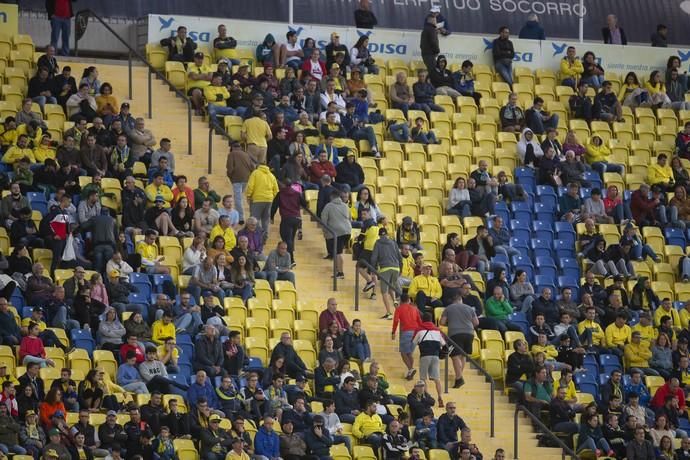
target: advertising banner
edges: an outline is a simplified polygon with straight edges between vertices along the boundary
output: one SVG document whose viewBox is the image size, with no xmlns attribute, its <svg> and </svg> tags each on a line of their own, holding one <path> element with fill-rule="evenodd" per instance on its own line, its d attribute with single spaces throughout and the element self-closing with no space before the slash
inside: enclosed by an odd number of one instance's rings
<svg viewBox="0 0 690 460">
<path fill-rule="evenodd" d="M 222 23 L 228 27 L 228 34 L 237 38 L 239 48 L 254 50 L 267 33 L 271 33 L 279 43 L 285 42 L 285 34 L 291 30 L 296 32 L 302 44 L 306 38 L 313 38 L 321 49 L 328 44 L 332 32 L 337 29 L 343 43 L 351 47 L 362 34 L 369 37 L 369 49 L 374 56 L 386 59 L 421 60 L 419 45 L 420 31 L 399 31 L 388 29 L 360 30 L 349 27 L 302 25 L 290 26 L 284 23 L 234 20 L 188 16 L 171 16 L 149 15 L 148 42 L 158 42 L 163 38 L 174 35 L 178 26 L 185 25 L 191 37 L 204 47 L 211 47 L 218 25 Z M 620 46 L 597 44 L 580 44 L 574 41 L 547 40 L 542 42 L 527 40 L 513 39 L 516 54 L 514 65 L 532 68 L 549 68 L 558 71 L 560 60 L 564 57 L 568 46 L 575 46 L 580 56 L 591 50 L 605 70 L 621 74 L 634 70 L 640 77 L 647 76 L 653 70 L 665 68 L 668 55 L 679 55 L 685 69 L 690 65 L 690 49 L 658 48 L 635 46 Z M 492 64 L 492 45 L 495 35 L 477 36 L 463 36 L 457 33 L 440 39 L 441 51 L 452 63 L 468 59 L 476 63 Z"/>
<path fill-rule="evenodd" d="M 16 4 L 0 3 L 0 31 L 5 35 L 11 36 L 18 33 L 18 8 Z"/>
</svg>

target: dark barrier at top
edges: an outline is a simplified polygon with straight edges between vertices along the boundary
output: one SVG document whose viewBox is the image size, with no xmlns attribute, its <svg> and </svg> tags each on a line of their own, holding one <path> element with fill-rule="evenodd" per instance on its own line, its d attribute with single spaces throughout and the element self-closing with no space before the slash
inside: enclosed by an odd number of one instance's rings
<svg viewBox="0 0 690 460">
<path fill-rule="evenodd" d="M 92 0 L 79 0 L 73 4 L 75 10 L 91 9 L 102 17 L 114 17 L 137 18 L 143 17 L 149 14 L 174 15 L 187 15 L 226 18 L 263 20 L 287 22 L 289 18 L 289 0 L 234 0 L 212 1 L 176 0 L 130 0 L 114 1 Z M 45 0 L 20 0 L 20 8 L 40 11 L 45 10 Z"/>
<path fill-rule="evenodd" d="M 546 31 L 547 38 L 579 39 L 580 0 L 371 0 L 372 8 L 378 19 L 379 27 L 407 29 L 420 29 L 431 6 L 440 6 L 443 14 L 448 20 L 452 31 L 468 33 L 496 34 L 499 26 L 507 25 L 516 36 L 529 13 L 537 13 Z M 602 41 L 601 30 L 609 13 L 616 14 L 627 35 L 628 41 L 649 44 L 651 34 L 656 31 L 657 23 L 665 23 L 669 28 L 669 43 L 680 44 L 690 44 L 690 28 L 686 27 L 690 19 L 690 0 L 585 0 L 584 36 L 586 40 Z M 337 24 L 354 26 L 354 10 L 357 4 L 356 0 L 295 0 L 294 21 L 298 23 Z"/>
</svg>

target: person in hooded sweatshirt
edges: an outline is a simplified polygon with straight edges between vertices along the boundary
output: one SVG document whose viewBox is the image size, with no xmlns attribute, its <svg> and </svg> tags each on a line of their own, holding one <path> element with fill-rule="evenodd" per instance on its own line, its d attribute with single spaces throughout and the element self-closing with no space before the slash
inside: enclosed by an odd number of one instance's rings
<svg viewBox="0 0 690 460">
<path fill-rule="evenodd" d="M 394 289 L 397 289 L 400 270 L 402 263 L 402 258 L 396 242 L 388 237 L 388 230 L 383 227 L 379 229 L 379 239 L 375 242 L 371 258 L 371 263 L 379 272 L 380 277 L 382 281 L 380 286 L 386 312 L 382 319 L 392 319 L 393 315 L 392 306 L 395 295 Z"/>
<path fill-rule="evenodd" d="M 263 41 L 257 46 L 256 51 L 256 57 L 259 62 L 263 65 L 269 63 L 273 65 L 277 64 L 276 59 L 277 54 L 279 54 L 279 45 L 277 44 L 273 35 L 269 33 L 265 37 Z"/>
<path fill-rule="evenodd" d="M 521 29 L 519 33 L 519 39 L 546 40 L 545 32 L 543 26 L 539 22 L 539 18 L 535 13 L 528 15 L 527 21 Z"/>
<path fill-rule="evenodd" d="M 447 60 L 445 55 L 439 55 L 436 60 L 435 68 L 429 69 L 429 80 L 436 89 L 436 95 L 446 95 L 455 98 L 461 96 L 460 92 L 454 89 L 455 80 L 452 74 L 448 68 Z"/>
<path fill-rule="evenodd" d="M 345 184 L 349 186 L 351 192 L 357 192 L 363 188 L 365 176 L 362 168 L 356 161 L 355 154 L 352 150 L 348 150 L 346 157 L 346 161 L 341 162 L 336 166 L 337 178 L 337 184 Z"/>
</svg>

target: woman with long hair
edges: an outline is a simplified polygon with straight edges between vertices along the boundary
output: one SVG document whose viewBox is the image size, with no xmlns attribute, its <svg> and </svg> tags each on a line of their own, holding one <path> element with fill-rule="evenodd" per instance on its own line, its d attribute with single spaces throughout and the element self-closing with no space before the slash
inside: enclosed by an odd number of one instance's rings
<svg viewBox="0 0 690 460">
<path fill-rule="evenodd" d="M 647 90 L 643 88 L 639 81 L 638 77 L 635 72 L 628 72 L 623 81 L 618 96 L 619 102 L 623 105 L 633 108 L 637 107 L 646 102 L 649 97 Z"/>
<path fill-rule="evenodd" d="M 229 252 L 225 249 L 225 240 L 222 235 L 218 235 L 212 240 L 210 247 L 206 251 L 206 256 L 211 258 L 215 260 L 216 257 L 221 254 L 229 256 Z"/>
<path fill-rule="evenodd" d="M 194 235 L 193 229 L 194 217 L 194 212 L 190 206 L 188 198 L 184 195 L 180 194 L 176 203 L 171 212 L 171 218 L 173 225 L 179 232 L 178 236 L 187 237 L 193 237 Z"/>
<path fill-rule="evenodd" d="M 215 264 L 218 274 L 218 283 L 221 289 L 225 292 L 225 296 L 233 296 L 233 285 L 231 281 L 232 277 L 230 267 L 229 263 L 228 265 L 226 254 L 220 253 L 215 257 Z"/>
<path fill-rule="evenodd" d="M 649 430 L 649 434 L 653 443 L 655 447 L 659 447 L 662 437 L 668 437 L 671 439 L 675 439 L 675 434 L 671 427 L 667 416 L 663 413 L 659 413 L 656 417 L 653 427 Z"/>
<path fill-rule="evenodd" d="M 90 369 L 82 382 L 78 386 L 78 391 L 80 404 L 80 408 L 86 409 L 92 412 L 96 412 L 100 409 L 104 394 L 104 392 L 99 382 L 98 375 L 99 371 L 95 369 Z"/>
<path fill-rule="evenodd" d="M 48 392 L 43 402 L 39 403 L 40 422 L 45 427 L 52 427 L 52 417 L 56 412 L 61 411 L 64 416 L 68 413 L 62 400 L 62 391 L 57 387 L 52 387 Z"/>
<path fill-rule="evenodd" d="M 607 189 L 606 197 L 603 199 L 605 211 L 608 216 L 613 217 L 616 224 L 626 224 L 632 220 L 632 214 L 630 206 L 628 202 L 624 202 L 619 193 L 618 187 L 615 185 L 609 185 Z"/>
<path fill-rule="evenodd" d="M 100 93 L 95 98 L 97 106 L 97 113 L 102 119 L 105 126 L 110 126 L 112 121 L 119 113 L 119 106 L 117 98 L 113 94 L 113 89 L 111 84 L 105 81 L 100 87 Z"/>
<path fill-rule="evenodd" d="M 381 212 L 377 206 L 369 187 L 364 187 L 357 192 L 357 197 L 353 207 L 353 213 L 352 217 L 353 223 L 353 228 L 361 228 L 362 222 L 362 215 L 361 217 L 362 210 L 367 209 L 370 211 L 370 218 L 376 222 L 381 214 Z"/>
<path fill-rule="evenodd" d="M 326 359 L 331 358 L 337 363 L 341 362 L 343 359 L 343 355 L 342 351 L 334 348 L 334 341 L 332 337 L 328 335 L 324 337 L 321 348 L 319 352 L 318 359 L 322 366 Z"/>
<path fill-rule="evenodd" d="M 652 357 L 649 362 L 650 367 L 658 372 L 666 381 L 671 377 L 673 370 L 673 363 L 671 346 L 671 342 L 669 338 L 666 334 L 662 333 L 659 335 L 651 348 L 652 353 Z"/>
<path fill-rule="evenodd" d="M 456 232 L 452 232 L 446 235 L 447 240 L 442 250 L 441 255 L 443 260 L 446 251 L 449 249 L 453 250 L 455 254 L 455 264 L 459 266 L 462 271 L 465 271 L 469 269 L 477 269 L 479 264 L 479 257 L 470 251 L 466 250 L 462 244 L 461 237 Z"/>
<path fill-rule="evenodd" d="M 661 71 L 655 70 L 651 72 L 649 79 L 645 84 L 645 88 L 649 94 L 649 104 L 654 108 L 665 108 L 671 106 L 671 101 L 666 92 L 666 86 L 663 81 Z"/>
<path fill-rule="evenodd" d="M 602 85 L 605 79 L 604 75 L 605 73 L 603 68 L 597 63 L 597 59 L 594 53 L 588 50 L 583 56 L 582 61 L 584 69 L 581 78 L 581 82 L 584 82 L 591 86 L 597 91 Z"/>
<path fill-rule="evenodd" d="M 526 314 L 530 312 L 532 308 L 532 304 L 536 298 L 534 288 L 527 276 L 527 273 L 523 270 L 519 269 L 515 272 L 515 276 L 513 282 L 510 286 L 510 299 L 514 305 L 520 305 L 520 310 Z"/>
<path fill-rule="evenodd" d="M 89 95 L 94 96 L 100 94 L 101 87 L 101 83 L 98 79 L 99 74 L 97 68 L 94 66 L 89 66 L 84 69 L 79 85 L 86 84 L 89 88 Z"/>
<path fill-rule="evenodd" d="M 287 370 L 285 363 L 285 357 L 281 354 L 277 354 L 273 356 L 272 355 L 269 365 L 263 375 L 261 382 L 261 386 L 265 389 L 271 386 L 274 376 L 279 375 L 286 375 Z"/>
<path fill-rule="evenodd" d="M 350 49 L 351 66 L 356 67 L 364 74 L 368 73 L 373 74 L 379 74 L 379 67 L 375 65 L 375 61 L 371 55 L 368 48 L 369 42 L 369 35 L 361 35 L 351 50 Z"/>
<path fill-rule="evenodd" d="M 465 178 L 461 177 L 457 177 L 454 183 L 453 187 L 450 191 L 447 208 L 447 213 L 460 216 L 462 218 L 471 216 L 471 204 L 469 190 L 468 192 Z"/>
<path fill-rule="evenodd" d="M 233 295 L 241 297 L 245 303 L 253 296 L 254 273 L 251 267 L 248 263 L 246 257 L 241 255 L 233 262 L 231 270 L 231 281 L 234 286 L 232 289 Z"/>
</svg>

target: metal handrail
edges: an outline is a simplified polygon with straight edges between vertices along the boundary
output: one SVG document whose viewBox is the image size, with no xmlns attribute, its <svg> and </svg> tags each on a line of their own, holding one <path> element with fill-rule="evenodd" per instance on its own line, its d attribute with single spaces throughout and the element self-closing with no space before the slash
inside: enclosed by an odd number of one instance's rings
<svg viewBox="0 0 690 460">
<path fill-rule="evenodd" d="M 358 265 L 361 264 L 367 267 L 370 272 L 376 275 L 378 279 L 388 286 L 388 288 L 394 291 L 398 296 L 402 294 L 402 292 L 399 286 L 394 286 L 385 279 L 381 277 L 379 272 L 369 262 L 365 260 L 360 258 L 355 265 L 355 292 L 354 305 L 355 311 L 359 311 L 359 282 Z"/>
<path fill-rule="evenodd" d="M 519 459 L 518 453 L 519 441 L 518 418 L 519 412 L 522 411 L 526 416 L 530 418 L 535 425 L 541 430 L 543 435 L 547 436 L 551 439 L 555 441 L 562 450 L 562 459 L 565 460 L 567 454 L 572 458 L 577 460 L 579 458 L 575 451 L 564 443 L 562 439 L 557 436 L 548 428 L 541 421 L 538 417 L 531 412 L 523 405 L 517 404 L 515 409 L 514 418 L 514 459 Z"/>
<path fill-rule="evenodd" d="M 132 55 L 143 62 L 149 68 L 148 77 L 148 118 L 152 118 L 152 79 L 151 75 L 154 74 L 171 88 L 178 97 L 182 98 L 186 102 L 188 114 L 187 138 L 188 146 L 188 154 L 192 156 L 192 116 L 193 108 L 191 100 L 186 94 L 178 89 L 160 72 L 152 66 L 150 62 L 135 49 L 131 46 L 115 31 L 97 14 L 92 9 L 87 9 L 79 12 L 87 12 L 93 17 L 123 45 L 128 49 L 128 69 L 129 91 L 129 99 L 133 99 L 132 60 Z M 78 54 L 77 42 L 75 39 L 75 55 Z"/>
<path fill-rule="evenodd" d="M 208 174 L 212 174 L 212 168 L 213 146 L 213 136 L 216 131 L 222 136 L 223 136 L 230 142 L 232 142 L 232 139 L 227 131 L 222 126 L 217 123 L 212 123 L 209 127 L 208 136 L 208 160 L 207 158 L 208 167 L 207 168 Z"/>
<path fill-rule="evenodd" d="M 335 231 L 329 226 L 324 223 L 323 220 L 307 207 L 306 206 L 302 206 L 303 209 L 327 232 L 332 235 L 333 245 L 332 251 L 333 259 L 333 272 L 332 276 L 333 282 L 333 291 L 337 291 L 337 269 L 336 265 L 337 247 L 337 235 Z"/>
</svg>

